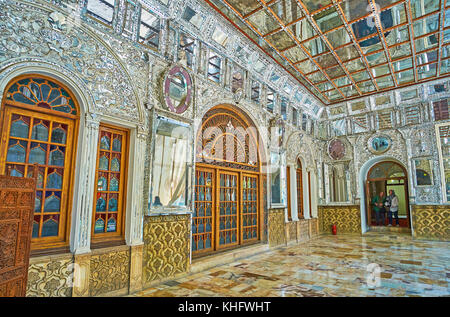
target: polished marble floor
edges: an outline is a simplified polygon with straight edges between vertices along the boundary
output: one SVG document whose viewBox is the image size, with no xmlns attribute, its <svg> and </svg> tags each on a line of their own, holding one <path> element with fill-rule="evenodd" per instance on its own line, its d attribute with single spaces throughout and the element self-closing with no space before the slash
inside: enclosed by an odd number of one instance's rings
<svg viewBox="0 0 450 317">
<path fill-rule="evenodd" d="M 204 296 L 239 297 L 250 296 L 259 297 L 272 296 L 276 297 L 285 296 L 421 296 L 450 296 L 450 242 L 424 241 L 414 240 L 407 234 L 394 234 L 374 232 L 363 236 L 347 235 L 324 235 L 305 243 L 278 248 L 224 265 L 163 283 L 135 294 L 133 296 Z"/>
</svg>

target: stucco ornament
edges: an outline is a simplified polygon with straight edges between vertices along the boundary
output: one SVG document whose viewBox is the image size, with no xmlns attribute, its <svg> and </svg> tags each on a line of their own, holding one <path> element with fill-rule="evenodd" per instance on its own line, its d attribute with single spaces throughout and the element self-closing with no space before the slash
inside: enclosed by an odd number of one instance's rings
<svg viewBox="0 0 450 317">
<path fill-rule="evenodd" d="M 96 106 L 99 111 L 134 120 L 138 119 L 138 98 L 130 81 L 130 77 L 122 65 L 121 61 L 102 40 L 85 27 L 75 26 L 60 12 L 37 8 L 7 0 L 0 2 L 0 30 L 2 30 L 2 37 L 0 41 L 0 65 L 15 58 L 26 58 L 46 61 L 56 63 L 65 69 L 78 75 L 92 94 Z"/>
</svg>

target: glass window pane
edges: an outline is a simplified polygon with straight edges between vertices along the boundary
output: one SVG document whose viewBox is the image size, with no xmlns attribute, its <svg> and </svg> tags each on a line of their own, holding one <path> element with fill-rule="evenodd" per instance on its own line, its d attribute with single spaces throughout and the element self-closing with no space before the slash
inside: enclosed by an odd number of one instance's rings
<svg viewBox="0 0 450 317">
<path fill-rule="evenodd" d="M 87 12 L 96 18 L 100 20 L 109 24 L 112 22 L 114 11 L 115 0 L 88 0 L 87 3 Z"/>
<path fill-rule="evenodd" d="M 142 9 L 141 14 L 139 32 L 139 41 L 144 44 L 148 45 L 153 48 L 157 49 L 159 45 L 160 21 L 159 17 L 144 9 Z"/>
</svg>

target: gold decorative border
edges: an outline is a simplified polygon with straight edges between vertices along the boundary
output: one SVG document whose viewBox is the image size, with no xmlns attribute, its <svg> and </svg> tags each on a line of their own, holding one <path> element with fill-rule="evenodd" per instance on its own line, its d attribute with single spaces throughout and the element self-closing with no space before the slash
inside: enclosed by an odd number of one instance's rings
<svg viewBox="0 0 450 317">
<path fill-rule="evenodd" d="M 347 205 L 345 206 L 318 206 L 319 218 L 319 229 L 320 233 L 332 233 L 332 225 L 336 223 L 337 229 L 337 234 L 342 233 L 357 233 L 361 234 L 361 224 L 360 205 Z"/>
<path fill-rule="evenodd" d="M 446 205 L 412 205 L 412 219 L 414 231 L 413 233 L 413 237 L 419 239 L 427 239 L 445 241 L 450 241 L 450 206 Z"/>
</svg>

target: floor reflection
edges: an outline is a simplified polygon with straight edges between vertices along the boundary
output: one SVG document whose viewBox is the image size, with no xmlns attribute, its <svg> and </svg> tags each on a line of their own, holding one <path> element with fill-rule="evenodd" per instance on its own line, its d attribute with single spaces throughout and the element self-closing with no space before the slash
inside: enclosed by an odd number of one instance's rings
<svg viewBox="0 0 450 317">
<path fill-rule="evenodd" d="M 375 232 L 360 236 L 350 235 L 322 236 L 305 244 L 284 247 L 235 262 L 161 284 L 133 295 L 138 296 L 253 296 L 257 297 L 272 296 L 392 296 L 449 296 L 450 262 L 449 242 L 422 241 L 412 240 L 409 234 L 390 234 Z"/>
</svg>

